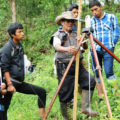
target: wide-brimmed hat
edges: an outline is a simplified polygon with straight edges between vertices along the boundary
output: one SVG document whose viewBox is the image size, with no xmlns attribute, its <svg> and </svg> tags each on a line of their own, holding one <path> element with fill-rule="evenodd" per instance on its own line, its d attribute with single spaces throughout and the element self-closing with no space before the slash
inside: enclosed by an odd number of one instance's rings
<svg viewBox="0 0 120 120">
<path fill-rule="evenodd" d="M 60 22 L 62 19 L 71 20 L 75 20 L 76 21 L 78 19 L 74 18 L 74 17 L 72 12 L 70 11 L 65 11 L 67 12 L 63 12 L 61 15 L 57 16 L 56 20 L 57 24 L 60 24 Z"/>
</svg>

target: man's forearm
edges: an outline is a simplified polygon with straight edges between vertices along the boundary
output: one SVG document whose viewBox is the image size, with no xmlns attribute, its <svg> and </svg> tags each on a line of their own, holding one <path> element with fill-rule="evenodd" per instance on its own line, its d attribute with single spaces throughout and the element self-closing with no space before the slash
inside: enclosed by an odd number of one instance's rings
<svg viewBox="0 0 120 120">
<path fill-rule="evenodd" d="M 58 45 L 55 46 L 56 51 L 63 52 L 68 52 L 69 50 L 68 51 L 69 47 L 65 47 Z"/>
<path fill-rule="evenodd" d="M 10 73 L 9 72 L 5 72 L 4 76 L 7 83 L 7 87 L 8 85 L 7 90 L 8 91 L 12 93 L 15 93 L 16 91 L 15 87 L 14 87 L 10 78 Z"/>
<path fill-rule="evenodd" d="M 5 72 L 4 75 L 7 85 L 8 86 L 12 85 L 12 83 L 10 79 L 10 73 L 9 72 Z"/>
</svg>

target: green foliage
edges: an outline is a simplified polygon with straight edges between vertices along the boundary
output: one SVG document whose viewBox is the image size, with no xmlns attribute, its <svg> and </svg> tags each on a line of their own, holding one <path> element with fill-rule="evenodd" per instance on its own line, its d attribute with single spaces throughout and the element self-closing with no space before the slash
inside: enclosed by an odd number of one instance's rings
<svg viewBox="0 0 120 120">
<path fill-rule="evenodd" d="M 7 32 L 7 28 L 11 21 L 10 19 L 10 15 L 11 13 L 9 9 L 9 2 L 5 0 L 0 0 L 0 44 L 1 42 L 0 46 L 4 46 L 3 45 L 5 42 L 7 38 L 8 40 L 8 37 L 6 37 Z"/>
<path fill-rule="evenodd" d="M 23 45 L 25 49 L 25 53 L 29 56 L 28 57 L 32 62 L 37 64 L 37 66 L 34 73 L 32 74 L 27 74 L 26 77 L 25 81 L 33 84 L 38 85 L 46 89 L 47 93 L 47 109 L 56 91 L 58 85 L 58 81 L 54 75 L 53 63 L 54 49 L 50 46 L 49 41 L 54 32 L 57 30 L 58 26 L 55 22 L 55 18 L 64 10 L 68 10 L 67 9 L 70 3 L 77 2 L 77 0 L 16 0 L 17 21 L 23 24 L 24 28 L 25 35 L 25 39 L 22 42 Z M 10 108 L 8 112 L 8 119 L 11 120 L 39 120 L 39 115 L 37 107 L 37 98 L 36 96 L 20 94 L 21 93 L 16 93 L 14 96 L 10 106 Z M 108 112 L 107 110 L 105 101 L 102 101 L 99 105 L 98 102 L 97 90 L 95 90 L 95 91 L 92 104 L 93 109 L 98 111 L 100 115 L 96 117 L 92 117 L 92 120 L 119 120 L 120 118 L 120 113 L 119 115 L 120 107 L 120 97 L 116 97 L 115 94 L 115 90 L 109 86 L 108 85 L 105 75 L 103 70 L 103 76 L 105 83 L 106 88 L 113 115 L 113 118 L 111 119 L 108 118 Z M 5 43 L 9 38 L 8 34 L 7 33 L 7 29 L 11 22 L 11 13 L 8 0 L 0 0 L 0 47 L 4 45 Z M 48 120 L 62 120 L 62 117 L 59 106 L 59 103 L 58 96 L 54 104 L 48 117 Z M 113 13 L 117 16 L 119 24 L 120 24 L 120 4 L 114 4 L 114 6 L 111 2 L 110 5 L 104 5 L 104 10 L 107 12 Z M 81 111 L 81 95 L 79 95 L 78 98 L 78 103 L 77 120 L 83 120 L 87 119 L 87 116 L 82 114 Z M 120 81 L 120 66 L 119 64 L 115 59 L 114 64 L 114 68 L 115 74 L 118 78 Z M 88 7 L 88 4 L 83 4 L 82 20 L 83 19 L 84 19 L 86 15 L 90 14 L 91 16 L 91 13 Z M 120 41 L 119 41 L 116 46 L 115 53 L 119 58 L 120 55 Z M 87 59 L 88 53 L 86 52 L 84 56 L 85 56 L 86 62 L 87 64 Z M 82 27 L 84 27 L 84 24 L 82 24 Z M 92 71 L 91 69 L 91 73 L 93 74 Z"/>
</svg>

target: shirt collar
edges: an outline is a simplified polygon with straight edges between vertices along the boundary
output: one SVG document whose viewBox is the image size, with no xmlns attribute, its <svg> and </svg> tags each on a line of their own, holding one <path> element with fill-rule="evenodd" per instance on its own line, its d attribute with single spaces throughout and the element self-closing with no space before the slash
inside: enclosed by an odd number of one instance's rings
<svg viewBox="0 0 120 120">
<path fill-rule="evenodd" d="M 14 45 L 16 44 L 14 43 L 12 38 L 9 39 L 11 40 L 9 40 L 13 47 L 17 49 L 18 49 L 18 46 L 20 49 L 21 45 L 19 42 L 18 45 Z"/>
<path fill-rule="evenodd" d="M 102 20 L 105 16 L 106 18 L 106 13 L 104 11 L 104 14 L 102 18 L 101 18 Z"/>
<path fill-rule="evenodd" d="M 69 35 L 70 34 L 75 31 L 71 30 L 69 34 L 68 32 L 62 30 L 60 27 L 58 30 L 59 32 L 63 32 Z"/>
<path fill-rule="evenodd" d="M 92 17 L 99 20 L 100 20 L 104 18 L 105 16 L 106 18 L 107 13 L 105 11 L 104 14 L 102 18 L 100 19 L 99 19 L 94 16 Z"/>
</svg>

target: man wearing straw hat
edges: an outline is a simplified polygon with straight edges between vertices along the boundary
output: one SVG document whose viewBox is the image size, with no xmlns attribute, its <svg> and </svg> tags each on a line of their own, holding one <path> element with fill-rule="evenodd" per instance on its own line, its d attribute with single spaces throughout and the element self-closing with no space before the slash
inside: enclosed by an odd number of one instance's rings
<svg viewBox="0 0 120 120">
<path fill-rule="evenodd" d="M 64 26 L 61 28 L 63 29 L 58 29 L 58 30 L 51 38 L 50 42 L 54 47 L 56 52 L 55 53 L 55 59 L 57 71 L 58 82 L 59 84 L 61 80 L 68 65 L 70 60 L 75 53 L 76 55 L 77 49 L 77 40 L 81 39 L 79 38 L 76 39 L 77 35 L 78 34 L 74 31 L 72 31 L 72 27 L 74 23 L 76 20 L 73 16 L 72 12 L 71 11 L 67 11 L 65 12 L 64 12 L 59 16 L 56 19 L 57 24 Z M 74 61 L 69 71 L 59 92 L 59 98 L 61 110 L 64 120 L 69 120 L 71 119 L 68 110 L 69 103 L 73 97 L 74 86 L 75 72 L 75 61 Z M 89 94 L 89 74 L 86 70 L 82 65 L 81 62 L 80 62 L 79 71 L 79 84 L 82 89 L 82 113 L 86 114 L 90 116 L 94 116 L 98 114 L 90 108 L 89 104 L 90 105 L 89 97 L 92 98 L 93 93 L 95 85 L 96 84 L 93 76 L 90 76 L 90 97 Z M 80 54 L 80 60 L 81 61 L 82 57 Z M 83 46 L 85 47 L 86 45 L 84 44 Z"/>
</svg>

